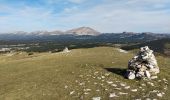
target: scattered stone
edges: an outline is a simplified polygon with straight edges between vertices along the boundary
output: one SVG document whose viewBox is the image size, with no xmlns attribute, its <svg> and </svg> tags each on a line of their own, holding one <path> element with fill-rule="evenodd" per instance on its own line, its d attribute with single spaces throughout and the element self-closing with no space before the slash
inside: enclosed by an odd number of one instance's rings
<svg viewBox="0 0 170 100">
<path fill-rule="evenodd" d="M 102 76 L 100 77 L 104 79 L 105 77 L 106 76 Z"/>
<path fill-rule="evenodd" d="M 161 80 L 158 80 L 158 82 L 161 82 Z"/>
<path fill-rule="evenodd" d="M 125 95 L 129 93 L 119 92 L 120 95 Z"/>
<path fill-rule="evenodd" d="M 92 100 L 101 100 L 101 97 L 93 97 Z"/>
<path fill-rule="evenodd" d="M 158 93 L 157 95 L 158 97 L 162 97 L 163 96 L 162 93 Z"/>
<path fill-rule="evenodd" d="M 116 87 L 118 86 L 115 84 L 110 85 Z"/>
<path fill-rule="evenodd" d="M 114 82 L 110 81 L 107 81 L 108 84 L 112 84 Z"/>
<path fill-rule="evenodd" d="M 108 89 L 105 89 L 105 91 L 108 91 Z"/>
<path fill-rule="evenodd" d="M 137 92 L 137 89 L 133 89 L 130 91 L 134 92 Z"/>
<path fill-rule="evenodd" d="M 152 100 L 150 98 L 146 98 L 146 100 Z"/>
<path fill-rule="evenodd" d="M 118 96 L 114 93 L 110 93 L 109 97 L 111 98 L 116 97 L 120 97 Z"/>
<path fill-rule="evenodd" d="M 157 64 L 157 61 L 154 55 L 152 50 L 150 50 L 148 46 L 144 46 L 146 47 L 141 47 L 140 50 L 137 55 L 130 60 L 128 64 L 128 69 L 126 74 L 125 75 L 126 78 L 130 79 L 141 78 L 139 79 L 143 78 L 147 78 L 150 79 L 151 77 L 154 78 L 152 77 L 153 75 L 155 79 L 156 74 L 160 73 L 159 72 L 159 68 Z"/>
<path fill-rule="evenodd" d="M 99 83 L 94 82 L 95 85 Z"/>
<path fill-rule="evenodd" d="M 86 84 L 83 82 L 78 84 L 81 86 Z"/>
<path fill-rule="evenodd" d="M 119 84 L 124 87 L 125 86 L 127 86 L 125 84 L 121 83 Z"/>
<path fill-rule="evenodd" d="M 71 91 L 70 94 L 71 95 L 75 93 L 75 91 Z"/>
<path fill-rule="evenodd" d="M 146 86 L 146 84 L 141 84 L 142 86 Z"/>
<path fill-rule="evenodd" d="M 84 91 L 91 91 L 91 89 L 84 89 Z"/>
<path fill-rule="evenodd" d="M 123 88 L 128 89 L 131 88 L 129 87 L 131 86 L 127 86 Z"/>
<path fill-rule="evenodd" d="M 153 86 L 155 85 L 151 82 L 148 82 L 146 83 L 152 86 Z"/>
<path fill-rule="evenodd" d="M 90 93 L 86 92 L 84 94 L 86 95 Z"/>
<path fill-rule="evenodd" d="M 105 84 L 100 84 L 102 86 Z"/>
<path fill-rule="evenodd" d="M 64 88 L 67 89 L 68 87 L 66 84 Z"/>
<path fill-rule="evenodd" d="M 151 79 L 157 79 L 159 77 L 157 76 L 151 76 Z"/>
<path fill-rule="evenodd" d="M 168 81 L 165 77 L 163 80 L 164 81 Z"/>
</svg>

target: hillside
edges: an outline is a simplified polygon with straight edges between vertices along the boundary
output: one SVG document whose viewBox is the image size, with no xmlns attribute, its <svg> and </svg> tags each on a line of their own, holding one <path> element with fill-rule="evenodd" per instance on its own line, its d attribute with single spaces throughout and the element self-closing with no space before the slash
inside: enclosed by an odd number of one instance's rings
<svg viewBox="0 0 170 100">
<path fill-rule="evenodd" d="M 127 67 L 127 62 L 134 54 L 130 52 L 126 53 L 120 52 L 120 50 L 116 48 L 106 47 L 97 47 L 99 48 L 84 49 L 80 49 L 72 50 L 68 53 L 36 53 L 30 56 L 26 53 L 23 52 L 15 54 L 10 54 L 0 55 L 0 100 L 21 100 L 25 99 L 30 100 L 54 100 L 58 99 L 63 100 L 81 100 L 79 99 L 88 100 L 100 98 L 103 100 L 124 100 L 131 99 L 129 100 L 142 99 L 147 99 L 147 98 L 160 100 L 161 99 L 170 99 L 169 95 L 170 89 L 167 84 L 170 80 L 170 73 L 169 69 L 170 65 L 170 59 L 165 57 L 157 56 L 158 62 L 161 72 L 157 77 L 159 78 L 151 81 L 147 80 L 144 81 L 140 80 L 128 80 L 123 77 L 124 72 Z M 162 96 L 159 95 L 162 94 Z"/>
<path fill-rule="evenodd" d="M 131 50 L 139 48 L 143 46 L 147 46 L 146 45 L 148 46 L 156 52 L 170 56 L 170 38 L 165 39 L 167 38 L 164 39 L 156 40 L 143 43 L 133 45 L 127 46 L 123 46 L 122 49 L 127 50 Z"/>
</svg>

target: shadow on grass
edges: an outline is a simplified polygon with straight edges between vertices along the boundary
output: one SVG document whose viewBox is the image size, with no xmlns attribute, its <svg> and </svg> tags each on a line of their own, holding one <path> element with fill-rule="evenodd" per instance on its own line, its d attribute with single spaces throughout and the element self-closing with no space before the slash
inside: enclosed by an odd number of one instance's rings
<svg viewBox="0 0 170 100">
<path fill-rule="evenodd" d="M 124 68 L 104 68 L 108 71 L 111 72 L 120 76 L 124 77 L 126 73 L 126 69 Z"/>
</svg>

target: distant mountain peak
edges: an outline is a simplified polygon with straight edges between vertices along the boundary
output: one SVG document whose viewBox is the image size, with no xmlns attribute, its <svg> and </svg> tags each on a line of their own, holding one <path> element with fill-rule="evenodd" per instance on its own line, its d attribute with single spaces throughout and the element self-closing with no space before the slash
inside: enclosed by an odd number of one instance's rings
<svg viewBox="0 0 170 100">
<path fill-rule="evenodd" d="M 78 35 L 97 35 L 101 34 L 101 33 L 89 27 L 80 27 L 78 28 L 77 28 L 66 31 L 66 33 Z"/>
</svg>

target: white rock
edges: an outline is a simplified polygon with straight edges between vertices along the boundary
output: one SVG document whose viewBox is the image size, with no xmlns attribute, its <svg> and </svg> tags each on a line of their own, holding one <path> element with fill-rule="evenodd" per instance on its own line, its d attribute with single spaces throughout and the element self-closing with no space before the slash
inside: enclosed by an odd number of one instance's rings
<svg viewBox="0 0 170 100">
<path fill-rule="evenodd" d="M 151 79 L 157 79 L 159 77 L 157 76 L 151 76 Z"/>
<path fill-rule="evenodd" d="M 119 92 L 120 95 L 125 95 L 129 93 Z"/>
<path fill-rule="evenodd" d="M 86 92 L 84 94 L 86 95 L 90 93 Z"/>
<path fill-rule="evenodd" d="M 81 86 L 86 84 L 83 82 L 78 84 Z"/>
<path fill-rule="evenodd" d="M 150 98 L 146 98 L 146 100 L 152 100 Z"/>
<path fill-rule="evenodd" d="M 117 85 L 115 84 L 113 84 L 110 86 L 117 87 Z"/>
<path fill-rule="evenodd" d="M 162 93 L 158 93 L 157 95 L 158 97 L 162 97 L 163 96 Z"/>
<path fill-rule="evenodd" d="M 101 100 L 101 97 L 93 97 L 92 100 Z"/>
<path fill-rule="evenodd" d="M 114 93 L 110 93 L 109 97 L 111 98 L 115 97 L 119 97 Z"/>
<path fill-rule="evenodd" d="M 135 79 L 135 75 L 136 74 L 132 73 L 128 76 L 128 79 Z"/>
<path fill-rule="evenodd" d="M 137 92 L 137 89 L 133 89 L 130 91 L 134 92 Z"/>
<path fill-rule="evenodd" d="M 145 73 L 146 77 L 149 78 L 152 76 L 150 74 L 149 71 L 146 70 Z"/>
<path fill-rule="evenodd" d="M 104 79 L 105 77 L 106 76 L 102 76 L 100 77 Z"/>
<path fill-rule="evenodd" d="M 75 93 L 75 91 L 71 91 L 70 94 L 71 95 Z"/>
<path fill-rule="evenodd" d="M 129 87 L 131 86 L 127 86 L 123 88 L 128 89 L 131 88 Z"/>
<path fill-rule="evenodd" d="M 68 87 L 66 84 L 64 88 L 67 89 Z"/>
<path fill-rule="evenodd" d="M 114 82 L 110 81 L 107 81 L 108 84 L 112 84 Z"/>
<path fill-rule="evenodd" d="M 91 89 L 84 89 L 84 91 L 91 91 Z"/>
<path fill-rule="evenodd" d="M 125 86 L 127 86 L 125 84 L 121 83 L 119 84 L 124 87 Z"/>
<path fill-rule="evenodd" d="M 99 83 L 94 82 L 95 85 Z"/>
<path fill-rule="evenodd" d="M 151 84 L 149 85 L 153 86 L 155 85 L 151 82 L 147 82 L 147 84 Z"/>
</svg>

